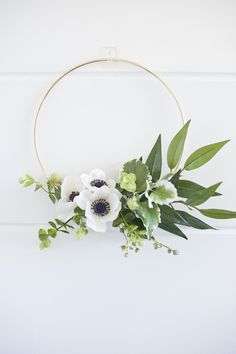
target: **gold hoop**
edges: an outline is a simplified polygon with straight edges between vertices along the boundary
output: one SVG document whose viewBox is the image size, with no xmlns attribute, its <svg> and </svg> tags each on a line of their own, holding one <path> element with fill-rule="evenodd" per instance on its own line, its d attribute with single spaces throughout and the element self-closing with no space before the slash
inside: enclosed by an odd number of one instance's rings
<svg viewBox="0 0 236 354">
<path fill-rule="evenodd" d="M 126 63 L 132 65 L 141 69 L 148 73 L 158 80 L 167 90 L 170 94 L 174 100 L 177 106 L 177 108 L 181 118 L 182 124 L 186 123 L 185 122 L 182 110 L 179 102 L 173 91 L 170 88 L 158 75 L 148 68 L 142 65 L 131 60 L 120 58 L 98 58 L 83 63 L 75 66 L 68 70 L 54 81 L 44 95 L 39 105 L 35 116 L 33 132 L 34 142 L 34 147 L 37 159 L 41 169 L 47 180 L 49 177 L 44 165 L 41 160 L 37 140 L 37 130 L 39 118 L 42 107 L 48 96 L 54 87 L 66 76 L 76 70 L 82 67 L 96 63 L 101 62 L 113 62 Z"/>
</svg>

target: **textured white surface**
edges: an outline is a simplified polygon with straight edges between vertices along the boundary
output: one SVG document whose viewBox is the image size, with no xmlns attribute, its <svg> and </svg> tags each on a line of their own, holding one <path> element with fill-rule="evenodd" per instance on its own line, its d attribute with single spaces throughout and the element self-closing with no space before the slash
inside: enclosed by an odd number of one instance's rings
<svg viewBox="0 0 236 354">
<path fill-rule="evenodd" d="M 148 246 L 139 254 L 124 260 L 119 248 L 123 241 L 117 231 L 101 235 L 93 233 L 80 242 L 71 237 L 59 237 L 46 252 L 38 252 L 37 228 L 54 216 L 54 209 L 43 194 L 24 190 L 17 182 L 18 177 L 27 172 L 38 178 L 42 177 L 34 156 L 32 136 L 33 116 L 41 96 L 52 80 L 69 66 L 99 55 L 102 46 L 116 46 L 121 56 L 133 58 L 159 72 L 176 93 L 182 104 L 185 117 L 193 119 L 185 155 L 199 146 L 227 138 L 233 139 L 209 165 L 189 174 L 192 179 L 206 185 L 224 180 L 221 190 L 223 196 L 208 203 L 209 206 L 236 209 L 235 199 L 236 99 L 235 1 L 131 1 L 53 1 L 0 1 L 0 152 L 1 179 L 0 188 L 1 201 L 0 212 L 0 354 L 236 354 L 235 328 L 236 322 L 236 289 L 235 274 L 236 220 L 212 223 L 217 226 L 224 226 L 223 231 L 211 232 L 186 231 L 189 236 L 189 242 L 161 232 L 160 240 L 180 250 L 180 257 L 173 257 Z M 111 73 L 99 65 L 96 73 L 86 72 L 64 82 L 49 100 L 42 116 L 42 128 L 39 132 L 42 154 L 50 171 L 80 173 L 98 165 L 113 175 L 124 160 L 134 156 L 147 153 L 158 133 L 162 131 L 165 142 L 180 126 L 176 108 L 162 87 L 151 79 L 128 68 L 111 68 Z M 128 134 L 122 135 L 125 128 Z"/>
</svg>

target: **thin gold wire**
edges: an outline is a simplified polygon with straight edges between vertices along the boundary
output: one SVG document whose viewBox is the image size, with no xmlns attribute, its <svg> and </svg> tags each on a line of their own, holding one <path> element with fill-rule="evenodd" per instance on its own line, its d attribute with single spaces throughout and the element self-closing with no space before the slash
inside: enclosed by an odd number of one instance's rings
<svg viewBox="0 0 236 354">
<path fill-rule="evenodd" d="M 182 110 L 179 102 L 176 96 L 170 87 L 154 72 L 148 68 L 138 63 L 131 60 L 120 58 L 98 58 L 80 64 L 75 66 L 68 70 L 55 80 L 48 89 L 44 95 L 40 103 L 36 112 L 34 123 L 33 133 L 34 143 L 34 147 L 37 159 L 41 169 L 46 178 L 49 179 L 49 176 L 44 165 L 40 156 L 39 148 L 38 144 L 37 131 L 39 121 L 40 113 L 45 102 L 50 93 L 57 84 L 66 76 L 76 70 L 85 66 L 101 62 L 113 62 L 126 63 L 132 65 L 141 69 L 148 73 L 158 80 L 167 90 L 174 100 L 177 106 L 177 108 L 181 118 L 182 124 L 186 123 L 185 122 Z"/>
</svg>

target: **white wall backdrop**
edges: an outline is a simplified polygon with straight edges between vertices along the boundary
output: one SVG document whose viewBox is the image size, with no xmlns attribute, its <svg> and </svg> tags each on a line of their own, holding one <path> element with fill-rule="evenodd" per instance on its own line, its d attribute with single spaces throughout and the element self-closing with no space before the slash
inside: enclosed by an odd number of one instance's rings
<svg viewBox="0 0 236 354">
<path fill-rule="evenodd" d="M 180 257 L 173 257 L 147 246 L 140 254 L 124 259 L 120 250 L 123 240 L 116 231 L 100 234 L 92 233 L 81 241 L 77 241 L 73 235 L 56 239 L 51 248 L 42 252 L 38 251 L 37 229 L 55 216 L 55 209 L 41 192 L 35 194 L 17 184 L 18 177 L 27 172 L 39 179 L 44 180 L 33 151 L 32 127 L 37 106 L 44 92 L 53 80 L 66 69 L 85 60 L 99 56 L 104 46 L 116 47 L 120 56 L 133 59 L 148 66 L 158 73 L 175 92 L 181 103 L 186 119 L 192 119 L 185 157 L 196 148 L 205 144 L 230 138 L 231 142 L 206 166 L 188 176 L 206 186 L 224 180 L 221 190 L 223 196 L 208 203 L 208 206 L 235 209 L 236 93 L 236 4 L 235 0 L 119 1 L 93 0 L 29 1 L 0 0 L 0 163 L 1 167 L 0 260 L 0 354 L 234 354 L 236 350 L 235 328 L 236 324 L 236 285 L 235 278 L 236 220 L 210 222 L 221 230 L 201 232 L 186 230 L 190 240 L 183 240 L 163 232 L 159 236 L 160 240 L 180 250 Z M 182 126 L 174 102 L 161 85 L 150 77 L 127 66 L 111 64 L 94 66 L 63 81 L 49 98 L 41 116 L 39 135 L 40 150 L 49 172 L 82 173 L 94 167 L 102 167 L 113 177 L 124 160 L 146 154 L 161 131 L 166 142 Z"/>
</svg>

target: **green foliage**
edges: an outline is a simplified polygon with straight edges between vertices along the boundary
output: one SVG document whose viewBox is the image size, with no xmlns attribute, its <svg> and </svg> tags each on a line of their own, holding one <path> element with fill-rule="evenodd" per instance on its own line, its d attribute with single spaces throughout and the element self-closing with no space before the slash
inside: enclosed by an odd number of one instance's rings
<svg viewBox="0 0 236 354">
<path fill-rule="evenodd" d="M 218 188 L 221 184 L 223 182 L 219 182 L 207 188 L 196 191 L 192 196 L 187 199 L 186 203 L 191 206 L 196 206 L 202 204 L 208 200 L 209 198 L 213 196 Z"/>
<path fill-rule="evenodd" d="M 142 192 L 146 190 L 146 182 L 150 174 L 147 166 L 139 160 L 134 160 L 136 159 L 126 162 L 123 167 L 123 171 L 128 174 L 133 173 L 131 174 L 135 174 L 136 178 L 136 192 Z"/>
<path fill-rule="evenodd" d="M 134 193 L 136 190 L 136 175 L 134 173 L 130 173 L 122 172 L 121 171 L 119 181 L 120 179 L 120 185 L 121 189 L 123 189 L 129 192 Z"/>
<path fill-rule="evenodd" d="M 82 238 L 88 234 L 88 230 L 84 221 L 81 218 L 79 225 L 79 226 L 76 230 L 76 235 L 77 239 L 81 239 Z"/>
<path fill-rule="evenodd" d="M 236 218 L 236 212 L 234 211 L 227 210 L 221 209 L 199 209 L 200 213 L 207 217 L 217 219 L 229 219 Z"/>
<path fill-rule="evenodd" d="M 112 225 L 114 226 L 112 227 L 117 227 L 124 223 L 131 224 L 129 223 L 133 222 L 136 217 L 133 212 L 132 212 L 128 210 L 122 210 L 117 218 L 117 219 L 114 220 Z"/>
<path fill-rule="evenodd" d="M 124 223 L 120 226 L 120 231 L 125 237 L 125 244 L 121 245 L 121 249 L 124 253 L 124 257 L 128 257 L 129 253 L 129 251 L 133 251 L 136 253 L 140 251 L 140 247 L 142 247 L 145 243 L 144 237 L 147 231 L 143 230 L 139 230 L 137 225 L 136 225 Z"/>
<path fill-rule="evenodd" d="M 176 255 L 178 251 L 167 246 L 155 239 L 154 231 L 159 228 L 178 236 L 187 239 L 185 234 L 178 226 L 192 227 L 198 229 L 214 229 L 214 228 L 191 214 L 193 209 L 198 210 L 201 214 L 210 218 L 223 219 L 236 218 L 236 212 L 222 209 L 201 209 L 197 207 L 212 197 L 222 195 L 217 190 L 221 182 L 206 188 L 199 184 L 182 178 L 183 171 L 193 170 L 203 165 L 213 158 L 216 154 L 229 140 L 225 140 L 217 143 L 204 146 L 192 153 L 185 162 L 184 167 L 175 172 L 182 157 L 190 121 L 189 120 L 174 137 L 169 145 L 167 155 L 167 163 L 170 169 L 169 173 L 161 178 L 162 164 L 162 151 L 161 136 L 160 134 L 144 164 L 142 158 L 129 161 L 124 164 L 119 181 L 116 185 L 116 189 L 121 193 L 121 209 L 119 215 L 113 222 L 113 227 L 118 227 L 125 238 L 125 242 L 121 247 L 126 257 L 130 251 L 138 252 L 144 244 L 146 239 L 152 241 L 155 249 L 166 248 L 168 253 Z M 59 233 L 68 234 L 75 228 L 76 237 L 80 239 L 88 234 L 85 217 L 85 211 L 76 206 L 73 216 L 65 221 L 57 219 L 48 222 L 49 227 L 39 229 L 38 234 L 41 250 L 50 247 L 52 239 L 56 238 Z M 19 179 L 19 183 L 25 187 L 34 186 L 34 191 L 41 190 L 47 193 L 51 201 L 55 203 L 61 199 L 61 186 L 62 180 L 60 175 L 55 173 L 50 176 L 45 185 L 37 181 L 31 176 L 27 174 Z M 178 210 L 174 208 L 179 203 L 189 210 Z"/>
<path fill-rule="evenodd" d="M 157 207 L 149 208 L 148 203 L 149 202 L 145 201 L 140 203 L 139 208 L 134 211 L 135 215 L 142 220 L 143 224 L 145 227 L 147 232 L 147 236 L 150 238 L 152 236 L 153 232 L 156 228 L 158 225 L 160 221 L 160 211 L 159 207 Z"/>
<path fill-rule="evenodd" d="M 40 250 L 42 250 L 46 248 L 49 248 L 51 244 L 51 240 L 47 239 L 43 241 L 41 241 L 39 246 Z"/>
<path fill-rule="evenodd" d="M 189 128 L 190 120 L 180 129 L 180 130 L 174 137 L 171 142 L 168 148 L 167 157 L 168 168 L 169 167 L 171 171 L 172 170 L 178 165 L 181 159 L 183 152 L 188 129 Z"/>
<path fill-rule="evenodd" d="M 161 175 L 162 165 L 162 156 L 161 139 L 161 135 L 159 135 L 157 140 L 150 153 L 146 161 L 146 164 L 149 170 L 152 177 L 153 182 L 155 182 L 159 179 Z"/>
<path fill-rule="evenodd" d="M 196 169 L 200 167 L 205 164 L 214 157 L 217 153 L 225 144 L 229 142 L 229 140 L 225 140 L 220 142 L 204 146 L 198 149 L 190 155 L 188 159 L 186 161 L 184 167 L 184 169 L 188 171 L 191 170 Z"/>
<path fill-rule="evenodd" d="M 195 193 L 201 190 L 205 190 L 206 188 L 194 182 L 187 180 L 180 180 L 175 184 L 177 189 L 178 195 L 179 196 L 183 198 L 191 198 L 195 196 Z M 217 192 L 214 192 L 212 196 L 220 196 L 221 194 Z"/>
<path fill-rule="evenodd" d="M 193 216 L 186 212 L 181 210 L 176 210 L 177 214 L 181 216 L 186 222 L 186 224 L 184 225 L 198 229 L 216 229 L 211 226 L 207 224 L 199 219 Z"/>
<path fill-rule="evenodd" d="M 52 174 L 45 185 L 44 185 L 40 182 L 36 181 L 33 177 L 27 174 L 24 176 L 19 178 L 18 182 L 24 186 L 24 187 L 28 187 L 34 185 L 35 185 L 35 187 L 34 191 L 38 191 L 40 189 L 47 193 L 50 199 L 53 203 L 56 203 L 61 197 L 61 179 L 58 174 Z"/>
<path fill-rule="evenodd" d="M 187 241 L 187 236 L 173 223 L 172 223 L 167 220 L 162 220 L 162 222 L 157 226 L 160 228 L 166 231 L 181 237 L 186 239 Z"/>
<path fill-rule="evenodd" d="M 161 214 L 161 219 L 162 223 L 169 224 L 167 223 L 176 224 L 187 226 L 189 226 L 188 222 L 172 207 L 168 205 L 161 205 L 159 206 Z"/>
</svg>

